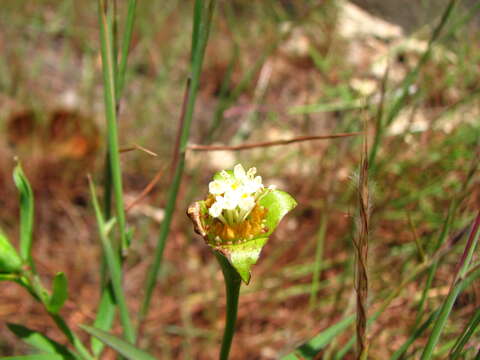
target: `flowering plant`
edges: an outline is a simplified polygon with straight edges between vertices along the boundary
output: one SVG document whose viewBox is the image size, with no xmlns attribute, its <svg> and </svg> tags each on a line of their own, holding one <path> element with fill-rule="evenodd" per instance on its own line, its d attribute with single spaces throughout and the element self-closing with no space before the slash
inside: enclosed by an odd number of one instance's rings
<svg viewBox="0 0 480 360">
<path fill-rule="evenodd" d="M 222 171 L 214 175 L 213 179 L 209 184 L 209 193 L 205 200 L 196 202 L 189 207 L 187 213 L 194 223 L 195 231 L 203 237 L 208 245 L 225 257 L 238 273 L 243 281 L 248 284 L 250 277 L 250 267 L 256 263 L 263 247 L 274 230 L 285 215 L 296 206 L 296 201 L 287 193 L 272 186 L 264 187 L 261 176 L 256 176 L 256 168 L 251 168 L 246 172 L 241 164 L 237 164 L 232 171 Z"/>
</svg>

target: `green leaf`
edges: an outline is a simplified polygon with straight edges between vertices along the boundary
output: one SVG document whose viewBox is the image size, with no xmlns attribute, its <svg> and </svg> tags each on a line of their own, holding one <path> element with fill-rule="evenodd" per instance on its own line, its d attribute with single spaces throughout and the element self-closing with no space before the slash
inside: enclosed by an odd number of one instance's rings
<svg viewBox="0 0 480 360">
<path fill-rule="evenodd" d="M 259 204 L 269 210 L 268 211 L 266 217 L 266 225 L 268 229 L 266 236 L 271 235 L 278 225 L 284 216 L 290 211 L 296 207 L 297 203 L 293 197 L 286 192 L 279 190 L 269 190 L 267 194 L 260 199 Z M 262 237 L 266 235 L 263 233 Z"/>
<path fill-rule="evenodd" d="M 137 348 L 131 344 L 108 333 L 98 329 L 84 325 L 80 325 L 85 331 L 94 336 L 106 344 L 114 349 L 122 355 L 131 360 L 156 360 L 155 358 L 146 352 Z"/>
<path fill-rule="evenodd" d="M 63 272 L 60 272 L 55 275 L 55 277 L 53 281 L 52 292 L 49 302 L 47 306 L 49 311 L 55 314 L 59 312 L 68 297 L 68 284 L 66 276 Z"/>
<path fill-rule="evenodd" d="M 109 226 L 113 221 L 106 223 L 101 212 L 96 195 L 95 188 L 92 180 L 90 178 L 90 187 L 92 202 L 94 208 L 98 226 L 101 243 L 103 249 L 107 267 L 111 277 L 112 290 L 119 308 L 119 313 L 125 336 L 126 339 L 131 343 L 135 343 L 136 336 L 134 327 L 131 320 L 122 284 L 122 271 L 121 262 L 118 256 L 114 250 L 110 240 L 107 235 Z"/>
<path fill-rule="evenodd" d="M 50 353 L 49 355 L 55 354 L 59 355 L 58 359 L 74 359 L 76 358 L 66 347 L 59 343 L 51 339 L 45 335 L 37 331 L 28 328 L 18 324 L 8 323 L 7 326 L 9 330 L 19 338 L 26 343 L 39 350 Z"/>
<path fill-rule="evenodd" d="M 16 250 L 9 241 L 5 234 L 3 234 L 0 229 L 0 273 L 11 273 L 18 272 L 22 266 L 22 262 Z"/>
<path fill-rule="evenodd" d="M 34 216 L 34 199 L 33 192 L 27 178 L 22 169 L 19 163 L 15 168 L 13 174 L 13 178 L 20 195 L 20 255 L 24 261 L 28 261 L 30 266 L 34 269 L 33 259 L 32 261 L 31 252 Z"/>
<path fill-rule="evenodd" d="M 95 327 L 105 331 L 111 329 L 113 322 L 115 318 L 116 310 L 116 304 L 113 290 L 111 282 L 110 282 L 102 289 L 102 293 L 94 324 Z M 100 355 L 104 348 L 104 344 L 100 341 L 94 337 L 92 337 L 91 342 L 92 353 L 96 356 Z"/>
<path fill-rule="evenodd" d="M 66 359 L 62 356 L 57 354 L 47 353 L 49 354 L 34 354 L 30 355 L 2 357 L 1 359 L 4 360 L 62 360 Z"/>
<path fill-rule="evenodd" d="M 0 281 L 15 281 L 19 282 L 19 278 L 18 275 L 14 274 L 8 274 L 0 273 Z"/>
<path fill-rule="evenodd" d="M 251 276 L 250 268 L 258 261 L 262 248 L 269 239 L 265 237 L 251 240 L 240 244 L 219 246 L 218 249 L 229 261 L 238 273 L 243 281 L 247 284 L 249 283 Z"/>
<path fill-rule="evenodd" d="M 257 262 L 263 247 L 268 242 L 268 236 L 272 234 L 284 216 L 296 206 L 297 202 L 286 192 L 278 190 L 270 190 L 260 199 L 259 204 L 268 210 L 265 218 L 266 222 L 267 232 L 262 234 L 251 240 L 244 241 L 238 244 L 224 245 L 214 247 L 226 256 L 232 265 L 237 271 L 245 283 L 248 284 L 251 277 L 251 267 Z"/>
</svg>

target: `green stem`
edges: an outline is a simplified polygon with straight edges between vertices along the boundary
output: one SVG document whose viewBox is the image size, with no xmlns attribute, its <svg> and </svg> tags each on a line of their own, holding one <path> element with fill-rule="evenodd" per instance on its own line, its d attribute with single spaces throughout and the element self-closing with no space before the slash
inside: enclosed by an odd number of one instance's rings
<svg viewBox="0 0 480 360">
<path fill-rule="evenodd" d="M 47 304 L 49 300 L 49 296 L 48 292 L 44 287 L 39 277 L 29 270 L 26 270 L 21 273 L 26 280 L 25 287 L 38 301 L 42 303 L 45 309 L 57 326 L 67 338 L 68 340 L 78 352 L 81 358 L 85 360 L 92 360 L 94 359 L 86 347 L 71 329 L 61 315 L 52 312 L 48 310 Z"/>
<path fill-rule="evenodd" d="M 215 254 L 220 265 L 224 276 L 226 292 L 226 322 L 223 336 L 221 349 L 219 359 L 222 360 L 228 360 L 231 346 L 235 330 L 235 326 L 237 318 L 238 303 L 241 283 L 241 279 L 238 273 L 224 256 L 217 252 Z"/>
<path fill-rule="evenodd" d="M 122 46 L 121 51 L 121 56 L 118 68 L 116 79 L 116 101 L 118 106 L 124 89 L 125 83 L 125 79 L 127 64 L 129 50 L 131 42 L 136 12 L 136 0 L 129 0 L 127 16 L 125 30 L 123 34 Z"/>
<path fill-rule="evenodd" d="M 98 4 L 99 10 L 100 35 L 101 43 L 101 52 L 104 83 L 104 87 L 105 109 L 107 121 L 107 135 L 108 153 L 113 186 L 116 210 L 116 215 L 119 227 L 121 242 L 121 250 L 126 250 L 128 246 L 126 232 L 126 222 L 124 208 L 121 168 L 119 154 L 118 136 L 116 112 L 115 75 L 115 68 L 112 49 L 113 43 L 112 29 L 107 20 L 107 16 L 105 12 L 105 0 L 99 0 Z"/>
<path fill-rule="evenodd" d="M 95 358 L 92 357 L 87 349 L 81 341 L 76 335 L 69 327 L 65 321 L 60 315 L 49 312 L 50 317 L 52 318 L 59 329 L 63 332 L 70 342 L 78 352 L 82 359 L 87 360 L 92 360 Z"/>
<path fill-rule="evenodd" d="M 176 201 L 185 165 L 185 157 L 190 131 L 199 85 L 202 66 L 209 35 L 213 13 L 216 5 L 216 0 L 210 0 L 206 8 L 205 20 L 195 19 L 194 36 L 192 43 L 191 83 L 186 100 L 185 116 L 183 121 L 178 149 L 174 149 L 178 155 L 178 161 L 175 168 L 171 185 L 168 191 L 167 204 L 165 210 L 165 217 L 162 223 L 153 261 L 148 273 L 145 288 L 145 296 L 142 303 L 139 314 L 139 324 L 147 314 L 160 267 L 167 238 L 170 230 L 170 226 L 176 205 Z M 198 0 L 195 4 L 201 3 Z M 196 13 L 198 11 L 196 4 Z"/>
</svg>

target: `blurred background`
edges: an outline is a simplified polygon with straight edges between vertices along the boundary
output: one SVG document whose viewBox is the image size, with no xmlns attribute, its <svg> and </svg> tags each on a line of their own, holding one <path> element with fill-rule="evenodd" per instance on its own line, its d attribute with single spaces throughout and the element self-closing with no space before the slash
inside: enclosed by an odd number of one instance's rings
<svg viewBox="0 0 480 360">
<path fill-rule="evenodd" d="M 370 148 L 373 201 L 369 258 L 370 312 L 374 312 L 421 261 L 421 252 L 432 254 L 452 203 L 458 203 L 449 237 L 468 225 L 479 206 L 478 172 L 480 68 L 479 7 L 476 1 L 457 1 L 457 7 L 447 13 L 448 0 L 396 1 L 272 0 L 252 1 L 219 1 L 207 50 L 190 141 L 195 144 L 238 144 L 362 130 L 366 120 Z M 149 317 L 144 326 L 140 344 L 161 359 L 215 359 L 224 323 L 225 302 L 222 275 L 209 249 L 193 231 L 184 209 L 193 201 L 204 197 L 211 174 L 241 162 L 246 167 L 255 166 L 267 185 L 274 184 L 294 195 L 300 205 L 286 218 L 263 251 L 250 285 L 242 288 L 237 334 L 232 349 L 232 359 L 277 359 L 354 310 L 354 249 L 356 206 L 355 176 L 360 160 L 362 136 L 232 152 L 188 152 L 186 172 L 177 201 L 177 208 Z M 92 322 L 99 297 L 99 242 L 86 179 L 90 172 L 100 183 L 106 144 L 97 4 L 93 1 L 2 0 L 0 17 L 0 227 L 14 240 L 18 234 L 18 200 L 11 176 L 15 157 L 21 160 L 34 189 L 36 200 L 34 257 L 47 283 L 57 271 L 64 271 L 69 279 L 70 297 L 63 311 L 71 326 Z M 137 150 L 121 153 L 127 205 L 133 201 L 160 170 L 161 178 L 147 198 L 128 211 L 128 222 L 134 229 L 134 241 L 125 265 L 125 286 L 132 310 L 138 309 L 145 276 L 157 238 L 170 177 L 168 171 L 189 67 L 193 1 L 139 1 L 119 122 L 121 148 L 142 146 L 158 156 Z M 425 274 L 408 283 L 369 329 L 371 359 L 388 359 L 410 335 L 426 280 Z M 16 284 L 1 283 L 0 317 L 40 330 L 63 343 L 64 339 L 41 308 Z M 424 303 L 427 312 L 440 305 L 449 289 L 451 276 L 463 249 L 460 245 L 443 258 Z M 480 303 L 480 288 L 477 282 L 459 297 L 444 335 L 444 345 L 462 330 Z M 23 354 L 30 350 L 0 325 L 0 355 Z M 355 333 L 353 326 L 332 342 L 317 358 L 334 358 Z M 419 338 L 410 349 L 410 358 L 417 358 L 426 338 Z M 126 2 L 118 0 L 119 14 L 125 14 Z M 447 348 L 437 353 L 437 358 L 446 358 Z M 478 338 L 467 346 L 478 348 Z M 351 350 L 343 358 L 354 358 Z M 112 351 L 103 358 L 114 359 Z"/>
</svg>

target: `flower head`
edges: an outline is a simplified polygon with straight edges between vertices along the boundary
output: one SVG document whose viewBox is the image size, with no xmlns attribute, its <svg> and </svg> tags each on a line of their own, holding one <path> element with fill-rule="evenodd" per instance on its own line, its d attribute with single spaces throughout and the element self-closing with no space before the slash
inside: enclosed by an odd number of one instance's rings
<svg viewBox="0 0 480 360">
<path fill-rule="evenodd" d="M 209 208 L 209 215 L 221 221 L 223 224 L 231 226 L 241 223 L 249 216 L 265 189 L 262 183 L 262 178 L 259 176 L 255 176 L 257 169 L 253 167 L 246 171 L 241 164 L 237 164 L 231 172 L 221 171 L 218 177 L 209 183 L 209 193 L 215 199 Z"/>
<path fill-rule="evenodd" d="M 271 234 L 285 215 L 296 206 L 296 201 L 287 193 L 271 186 L 265 187 L 260 176 L 256 175 L 257 170 L 253 167 L 246 171 L 241 164 L 237 164 L 232 170 L 222 171 L 216 174 L 208 186 L 209 193 L 205 200 L 195 202 L 188 208 L 187 213 L 193 223 L 195 231 L 203 237 L 208 245 L 221 254 L 226 257 L 239 274 L 244 282 L 248 283 L 250 279 L 250 267 L 256 263 L 262 249 Z"/>
</svg>

